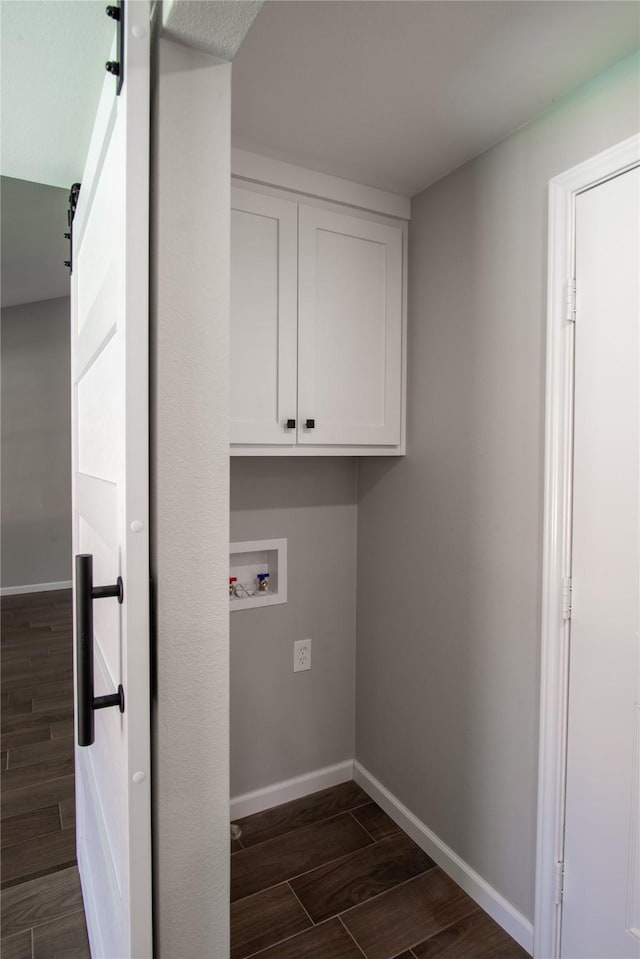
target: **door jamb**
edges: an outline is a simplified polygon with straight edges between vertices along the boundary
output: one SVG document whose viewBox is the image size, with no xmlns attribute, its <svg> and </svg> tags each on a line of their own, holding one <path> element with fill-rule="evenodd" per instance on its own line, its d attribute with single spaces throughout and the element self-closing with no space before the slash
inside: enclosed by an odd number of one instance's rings
<svg viewBox="0 0 640 959">
<path fill-rule="evenodd" d="M 563 603 L 566 580 L 571 574 L 574 325 L 568 314 L 572 308 L 569 283 L 575 275 L 575 198 L 579 194 L 640 164 L 640 137 L 639 133 L 550 180 L 549 185 L 548 271 L 544 509 L 544 529 L 542 571 L 541 669 L 534 951 L 534 959 L 557 959 L 560 954 L 561 904 L 558 892 L 558 874 L 563 858 L 565 815 L 565 798 L 570 620 L 563 618 Z"/>
</svg>

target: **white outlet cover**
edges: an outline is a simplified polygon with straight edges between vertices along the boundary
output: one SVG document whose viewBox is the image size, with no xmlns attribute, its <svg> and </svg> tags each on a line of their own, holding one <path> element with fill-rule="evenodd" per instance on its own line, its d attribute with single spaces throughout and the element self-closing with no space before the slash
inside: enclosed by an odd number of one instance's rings
<svg viewBox="0 0 640 959">
<path fill-rule="evenodd" d="M 293 671 L 296 672 L 308 670 L 311 668 L 311 639 L 305 639 L 294 642 L 294 660 Z"/>
</svg>

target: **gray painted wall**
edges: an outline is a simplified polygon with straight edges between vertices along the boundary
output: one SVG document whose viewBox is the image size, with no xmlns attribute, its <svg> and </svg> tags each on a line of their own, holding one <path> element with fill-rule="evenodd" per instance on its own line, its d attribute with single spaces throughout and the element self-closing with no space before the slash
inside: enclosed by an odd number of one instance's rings
<svg viewBox="0 0 640 959">
<path fill-rule="evenodd" d="M 228 453 L 230 212 L 230 66 L 163 39 L 158 43 L 152 112 L 151 447 L 151 564 L 156 597 L 154 601 L 156 669 L 152 722 L 155 955 L 161 959 L 223 959 L 229 955 L 229 814 L 228 627 L 229 457 Z"/>
<path fill-rule="evenodd" d="M 410 229 L 409 293 L 408 454 L 404 460 L 363 459 L 359 472 L 357 689 L 357 759 L 447 844 L 531 920 L 534 897 L 542 518 L 546 287 L 547 183 L 551 177 L 637 132 L 639 114 L 638 59 L 624 61 L 504 142 L 434 185 L 413 201 Z"/>
<path fill-rule="evenodd" d="M 236 541 L 285 537 L 288 541 L 288 603 L 256 609 L 234 611 L 231 615 L 231 793 L 232 797 L 354 757 L 356 533 L 356 464 L 352 458 L 257 458 L 231 458 L 231 540 Z M 293 641 L 312 637 L 312 669 L 293 674 Z"/>
<path fill-rule="evenodd" d="M 0 176 L 0 273 L 2 280 L 0 291 L 0 302 L 3 309 L 10 306 L 69 297 L 70 285 L 69 271 L 63 262 L 69 258 L 69 241 L 64 238 L 64 231 L 67 227 L 67 213 L 69 201 L 69 190 L 6 176 Z"/>
<path fill-rule="evenodd" d="M 1 585 L 5 587 L 64 582 L 71 580 L 71 462 L 70 311 L 69 298 L 65 297 L 5 308 L 1 312 L 1 474 L 2 496 L 1 521 L 2 548 Z"/>
</svg>

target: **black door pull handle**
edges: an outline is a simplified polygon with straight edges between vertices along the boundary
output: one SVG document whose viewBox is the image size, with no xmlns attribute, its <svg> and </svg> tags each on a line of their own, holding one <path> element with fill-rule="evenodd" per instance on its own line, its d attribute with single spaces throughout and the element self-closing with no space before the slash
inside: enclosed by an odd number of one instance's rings
<svg viewBox="0 0 640 959">
<path fill-rule="evenodd" d="M 116 693 L 94 697 L 93 617 L 93 600 L 112 597 L 123 603 L 123 580 L 119 576 L 115 585 L 93 587 L 93 556 L 89 554 L 79 554 L 75 556 L 76 624 L 77 721 L 78 725 L 78 746 L 92 746 L 95 736 L 94 710 L 116 705 L 123 714 L 125 707 L 123 686 L 119 685 Z"/>
</svg>

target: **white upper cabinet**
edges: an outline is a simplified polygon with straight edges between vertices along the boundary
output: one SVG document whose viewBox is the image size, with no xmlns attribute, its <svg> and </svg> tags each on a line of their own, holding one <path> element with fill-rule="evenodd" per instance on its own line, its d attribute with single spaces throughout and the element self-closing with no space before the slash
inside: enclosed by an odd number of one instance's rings
<svg viewBox="0 0 640 959">
<path fill-rule="evenodd" d="M 297 397 L 297 204 L 289 200 L 259 194 L 233 187 L 231 221 L 231 444 L 293 445 L 296 441 L 295 428 L 287 429 L 287 421 L 296 419 Z"/>
<path fill-rule="evenodd" d="M 253 186 L 232 187 L 231 240 L 231 453 L 237 455 L 396 455 L 404 453 L 405 368 L 406 364 L 405 324 L 406 221 L 399 217 L 382 216 L 319 200 L 320 190 L 312 198 L 263 185 Z"/>
<path fill-rule="evenodd" d="M 298 443 L 306 445 L 399 446 L 401 439 L 402 338 L 402 227 L 386 225 L 349 214 L 299 204 L 298 343 Z"/>
</svg>

